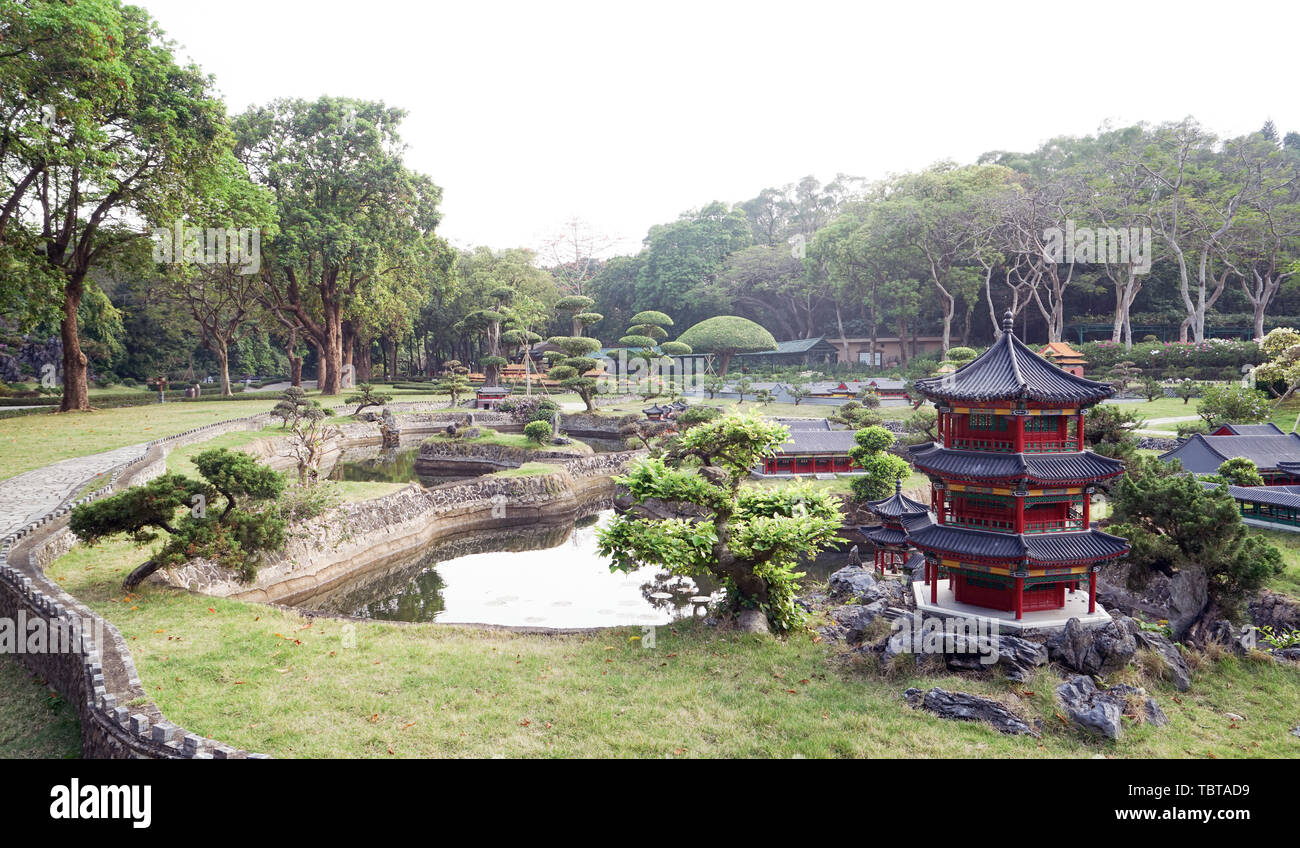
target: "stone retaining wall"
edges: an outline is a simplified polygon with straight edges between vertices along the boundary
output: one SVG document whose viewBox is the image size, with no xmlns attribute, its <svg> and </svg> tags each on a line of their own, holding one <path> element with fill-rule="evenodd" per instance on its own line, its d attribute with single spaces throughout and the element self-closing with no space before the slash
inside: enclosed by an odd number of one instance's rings
<svg viewBox="0 0 1300 848">
<path fill-rule="evenodd" d="M 588 503 L 613 496 L 615 486 L 609 478 L 645 452 L 630 451 L 571 458 L 556 461 L 553 473 L 527 476 L 488 476 L 426 489 L 414 484 L 383 497 L 344 505 L 295 529 L 285 549 L 262 566 L 252 584 L 240 583 L 226 570 L 199 560 L 157 578 L 189 590 L 247 601 L 293 605 L 409 555 L 431 543 L 473 531 L 576 517 Z"/>
<path fill-rule="evenodd" d="M 140 456 L 114 470 L 110 483 L 84 497 L 65 501 L 52 511 L 0 540 L 0 615 L 16 620 L 21 613 L 29 623 L 40 618 L 49 633 L 74 634 L 69 650 L 13 654 L 26 668 L 41 676 L 76 708 L 81 727 L 83 756 L 93 758 L 221 759 L 264 758 L 185 731 L 167 719 L 144 691 L 122 635 L 114 626 L 45 577 L 44 568 L 75 545 L 76 537 L 66 528 L 72 507 L 105 496 L 115 490 L 143 482 L 163 472 L 166 453 L 175 446 L 206 440 L 225 432 L 262 428 L 271 420 L 264 414 L 212 424 L 144 444 Z"/>
</svg>

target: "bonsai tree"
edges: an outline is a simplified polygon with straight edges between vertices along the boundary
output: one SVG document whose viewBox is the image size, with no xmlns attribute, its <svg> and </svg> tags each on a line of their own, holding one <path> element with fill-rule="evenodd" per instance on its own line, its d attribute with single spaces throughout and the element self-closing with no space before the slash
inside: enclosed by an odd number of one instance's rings
<svg viewBox="0 0 1300 848">
<path fill-rule="evenodd" d="M 1113 522 L 1106 530 L 1127 538 L 1132 547 L 1127 559 L 1136 568 L 1171 575 L 1179 571 L 1194 570 L 1205 573 L 1209 598 L 1226 617 L 1242 620 L 1246 603 L 1257 594 L 1265 581 L 1283 572 L 1285 566 L 1279 551 L 1263 537 L 1249 532 L 1225 486 L 1207 490 L 1194 476 L 1182 473 L 1181 463 L 1163 462 L 1155 457 L 1138 456 L 1128 462 L 1125 474 L 1112 486 Z"/>
<path fill-rule="evenodd" d="M 839 406 L 833 413 L 827 416 L 829 420 L 835 423 L 843 424 L 855 430 L 882 424 L 884 418 L 874 410 L 866 408 L 856 401 L 848 401 Z"/>
<path fill-rule="evenodd" d="M 893 433 L 881 426 L 872 426 L 857 431 L 854 435 L 855 445 L 849 449 L 849 455 L 861 473 L 853 478 L 850 485 L 855 501 L 862 502 L 884 498 L 894 491 L 896 482 L 906 478 L 911 472 L 911 466 L 906 460 L 887 451 L 896 442 Z"/>
<path fill-rule="evenodd" d="M 1201 385 L 1192 380 L 1188 379 L 1183 379 L 1176 384 L 1175 389 L 1175 394 L 1182 399 L 1185 406 L 1192 397 L 1198 397 L 1201 393 Z"/>
<path fill-rule="evenodd" d="M 549 444 L 553 436 L 553 430 L 550 422 L 539 420 L 534 420 L 526 424 L 524 428 L 524 433 L 529 441 L 539 445 Z"/>
<path fill-rule="evenodd" d="M 1137 452 L 1138 441 L 1133 431 L 1141 427 L 1144 422 L 1143 418 L 1133 410 L 1117 405 L 1100 404 L 1087 410 L 1084 419 L 1085 441 L 1096 452 L 1102 455 L 1127 461 Z"/>
<path fill-rule="evenodd" d="M 322 408 L 318 402 L 307 399 L 302 389 L 297 387 L 290 387 L 283 392 L 282 398 L 272 412 L 283 420 L 292 433 L 289 443 L 289 455 L 295 459 L 300 483 L 307 483 L 316 479 L 323 454 L 325 440 L 339 433 L 337 428 L 323 426 L 323 420 L 333 412 Z"/>
<path fill-rule="evenodd" d="M 566 357 L 560 359 L 550 368 L 549 376 L 559 382 L 562 387 L 574 391 L 583 400 L 588 412 L 595 412 L 594 396 L 598 387 L 597 381 L 593 378 L 586 376 L 587 372 L 597 368 L 601 363 L 587 355 L 600 349 L 600 343 L 597 339 L 580 336 L 573 337 L 551 337 L 548 342 L 562 349 Z"/>
<path fill-rule="evenodd" d="M 733 385 L 733 389 L 738 393 L 738 403 L 743 403 L 745 395 L 748 394 L 752 387 L 752 383 L 748 378 L 742 377 Z"/>
<path fill-rule="evenodd" d="M 144 484 L 72 509 L 69 527 L 83 543 L 92 546 L 109 537 L 124 534 L 141 546 L 156 539 L 160 530 L 170 537 L 155 555 L 127 575 L 122 587 L 129 592 L 160 568 L 179 565 L 195 557 L 207 558 L 237 572 L 245 581 L 253 577 L 262 552 L 281 548 L 285 539 L 285 522 L 274 506 L 284 489 L 283 477 L 247 454 L 215 447 L 198 454 L 193 460 L 204 480 L 196 480 L 171 471 Z M 224 499 L 221 510 L 214 508 Z"/>
<path fill-rule="evenodd" d="M 701 384 L 704 391 L 708 393 L 710 399 L 713 399 L 716 395 L 722 391 L 725 385 L 723 380 L 717 376 L 709 376 L 703 380 Z"/>
<path fill-rule="evenodd" d="M 675 417 L 674 421 L 681 430 L 688 429 L 697 425 L 710 422 L 722 417 L 723 411 L 717 407 L 699 406 L 690 406 Z"/>
<path fill-rule="evenodd" d="M 978 355 L 977 351 L 969 347 L 957 346 L 949 348 L 947 352 L 947 360 L 951 362 L 955 367 L 959 368 L 963 366 L 973 359 Z"/>
<path fill-rule="evenodd" d="M 1213 475 L 1206 475 L 1201 477 L 1201 481 L 1221 482 L 1236 486 L 1264 486 L 1265 482 L 1256 465 L 1252 460 L 1244 457 L 1235 457 L 1222 463 Z"/>
<path fill-rule="evenodd" d="M 1148 402 L 1152 402 L 1160 398 L 1164 397 L 1164 387 L 1162 381 L 1158 378 L 1149 375 L 1142 379 L 1140 386 L 1142 396 L 1145 397 Z"/>
<path fill-rule="evenodd" d="M 864 407 L 872 409 L 879 408 L 881 404 L 881 399 L 876 390 L 868 386 L 864 386 L 856 394 L 856 400 L 861 403 Z"/>
<path fill-rule="evenodd" d="M 1279 404 L 1292 396 L 1300 386 L 1300 333 L 1289 327 L 1272 329 L 1260 342 L 1260 353 L 1268 359 L 1256 369 L 1254 374 L 1257 385 L 1265 385 L 1278 399 Z"/>
<path fill-rule="evenodd" d="M 376 393 L 370 383 L 363 383 L 358 387 L 360 391 L 345 398 L 345 403 L 359 403 L 358 407 L 352 412 L 354 416 L 364 409 L 371 406 L 382 406 L 392 400 L 393 395 L 384 393 Z"/>
<path fill-rule="evenodd" d="M 1115 364 L 1110 370 L 1109 374 L 1115 382 L 1117 390 L 1122 395 L 1138 377 L 1142 370 L 1133 361 L 1123 361 Z"/>
<path fill-rule="evenodd" d="M 1213 428 L 1226 423 L 1243 424 L 1261 423 L 1270 419 L 1273 408 L 1264 392 L 1234 384 L 1210 384 L 1203 389 L 1197 414 Z"/>
<path fill-rule="evenodd" d="M 732 357 L 738 353 L 777 350 L 777 344 L 770 332 L 754 322 L 737 316 L 717 316 L 698 323 L 682 333 L 678 340 L 690 346 L 693 351 L 711 353 L 719 359 L 718 375 L 725 376 Z"/>
<path fill-rule="evenodd" d="M 648 458 L 635 463 L 617 482 L 626 487 L 635 504 L 652 499 L 693 506 L 703 514 L 697 519 L 652 519 L 618 515 L 608 528 L 598 533 L 600 554 L 612 558 L 612 569 L 628 571 L 650 565 L 666 568 L 675 575 L 718 577 L 727 586 L 732 604 L 762 610 L 773 628 L 786 631 L 799 625 L 805 615 L 795 602 L 799 573 L 794 570 L 800 556 L 813 556 L 832 543 L 843 521 L 837 504 L 829 494 L 800 485 L 777 488 L 741 488 L 752 467 L 790 438 L 788 428 L 753 415 L 735 414 L 686 429 L 666 458 Z"/>
<path fill-rule="evenodd" d="M 774 394 L 769 389 L 762 389 L 757 391 L 755 398 L 758 403 L 763 406 L 767 406 L 775 402 L 776 398 Z"/>
<path fill-rule="evenodd" d="M 456 407 L 460 396 L 469 392 L 471 388 L 468 379 L 468 369 L 459 360 L 449 360 L 444 363 L 440 378 L 434 385 L 434 391 L 449 393 L 451 401 L 451 407 Z"/>
<path fill-rule="evenodd" d="M 811 394 L 811 388 L 807 383 L 787 383 L 787 392 L 792 399 L 795 406 L 798 406 L 807 397 Z"/>
<path fill-rule="evenodd" d="M 570 317 L 572 336 L 576 337 L 585 335 L 585 329 L 593 324 L 603 320 L 603 315 L 589 311 L 595 302 L 592 298 L 581 295 L 571 295 L 562 298 L 556 302 L 555 307 L 560 313 L 568 313 Z"/>
</svg>

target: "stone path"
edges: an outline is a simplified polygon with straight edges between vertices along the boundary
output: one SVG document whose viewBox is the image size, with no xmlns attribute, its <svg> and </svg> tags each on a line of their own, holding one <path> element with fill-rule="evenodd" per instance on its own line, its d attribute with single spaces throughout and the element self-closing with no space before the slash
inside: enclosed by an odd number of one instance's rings
<svg viewBox="0 0 1300 848">
<path fill-rule="evenodd" d="M 24 473 L 0 482 L 0 537 L 5 536 L 26 524 L 48 513 L 78 491 L 90 479 L 140 456 L 144 451 L 146 442 L 92 455 L 70 459 Z"/>
<path fill-rule="evenodd" d="M 1195 415 L 1181 416 L 1149 419 L 1145 422 L 1150 425 L 1159 424 L 1172 424 L 1200 420 L 1200 416 Z M 1147 428 L 1133 430 L 1136 434 L 1160 437 L 1176 438 L 1176 432 L 1172 430 L 1162 430 Z"/>
</svg>

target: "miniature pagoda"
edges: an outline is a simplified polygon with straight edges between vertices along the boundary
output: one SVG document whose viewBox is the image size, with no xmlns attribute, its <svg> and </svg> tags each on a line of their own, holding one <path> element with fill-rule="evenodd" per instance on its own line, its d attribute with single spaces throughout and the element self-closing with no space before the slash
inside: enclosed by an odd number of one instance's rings
<svg viewBox="0 0 1300 848">
<path fill-rule="evenodd" d="M 908 540 L 926 555 L 925 581 L 931 606 L 939 606 L 939 580 L 948 576 L 952 602 L 1016 614 L 1017 621 L 1028 611 L 1062 610 L 1087 575 L 1089 615 L 1096 613 L 1096 575 L 1103 562 L 1124 556 L 1130 548 L 1125 539 L 1091 528 L 1089 503 L 1094 483 L 1122 474 L 1124 463 L 1084 450 L 1083 411 L 1115 393 L 1111 386 L 1068 373 L 1038 355 L 1014 336 L 1010 311 L 1003 319 L 1003 335 L 985 352 L 952 374 L 915 381 L 916 389 L 937 405 L 939 441 L 909 448 L 915 465 L 930 477 L 936 524 L 909 531 Z"/>
<path fill-rule="evenodd" d="M 915 560 L 924 556 L 910 546 L 908 538 L 910 532 L 933 525 L 933 518 L 928 506 L 901 494 L 901 481 L 896 481 L 895 495 L 885 499 L 867 502 L 867 509 L 880 518 L 882 523 L 880 527 L 863 530 L 864 535 L 873 542 L 875 549 L 875 570 L 879 576 L 909 571 L 919 563 Z"/>
</svg>

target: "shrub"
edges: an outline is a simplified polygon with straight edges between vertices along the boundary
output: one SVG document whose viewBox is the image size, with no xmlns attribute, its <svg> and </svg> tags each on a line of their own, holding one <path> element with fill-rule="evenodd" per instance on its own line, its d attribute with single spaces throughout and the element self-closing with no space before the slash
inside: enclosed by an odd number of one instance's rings
<svg viewBox="0 0 1300 848">
<path fill-rule="evenodd" d="M 1272 409 L 1268 398 L 1263 392 L 1234 384 L 1227 385 L 1209 385 L 1204 388 L 1197 412 L 1209 425 L 1216 426 L 1228 423 L 1247 424 L 1265 422 L 1271 417 Z"/>
<path fill-rule="evenodd" d="M 553 431 L 550 423 L 544 421 L 534 420 L 525 425 L 524 432 L 529 441 L 533 442 L 540 445 L 548 444 L 551 440 L 553 436 Z"/>
</svg>

